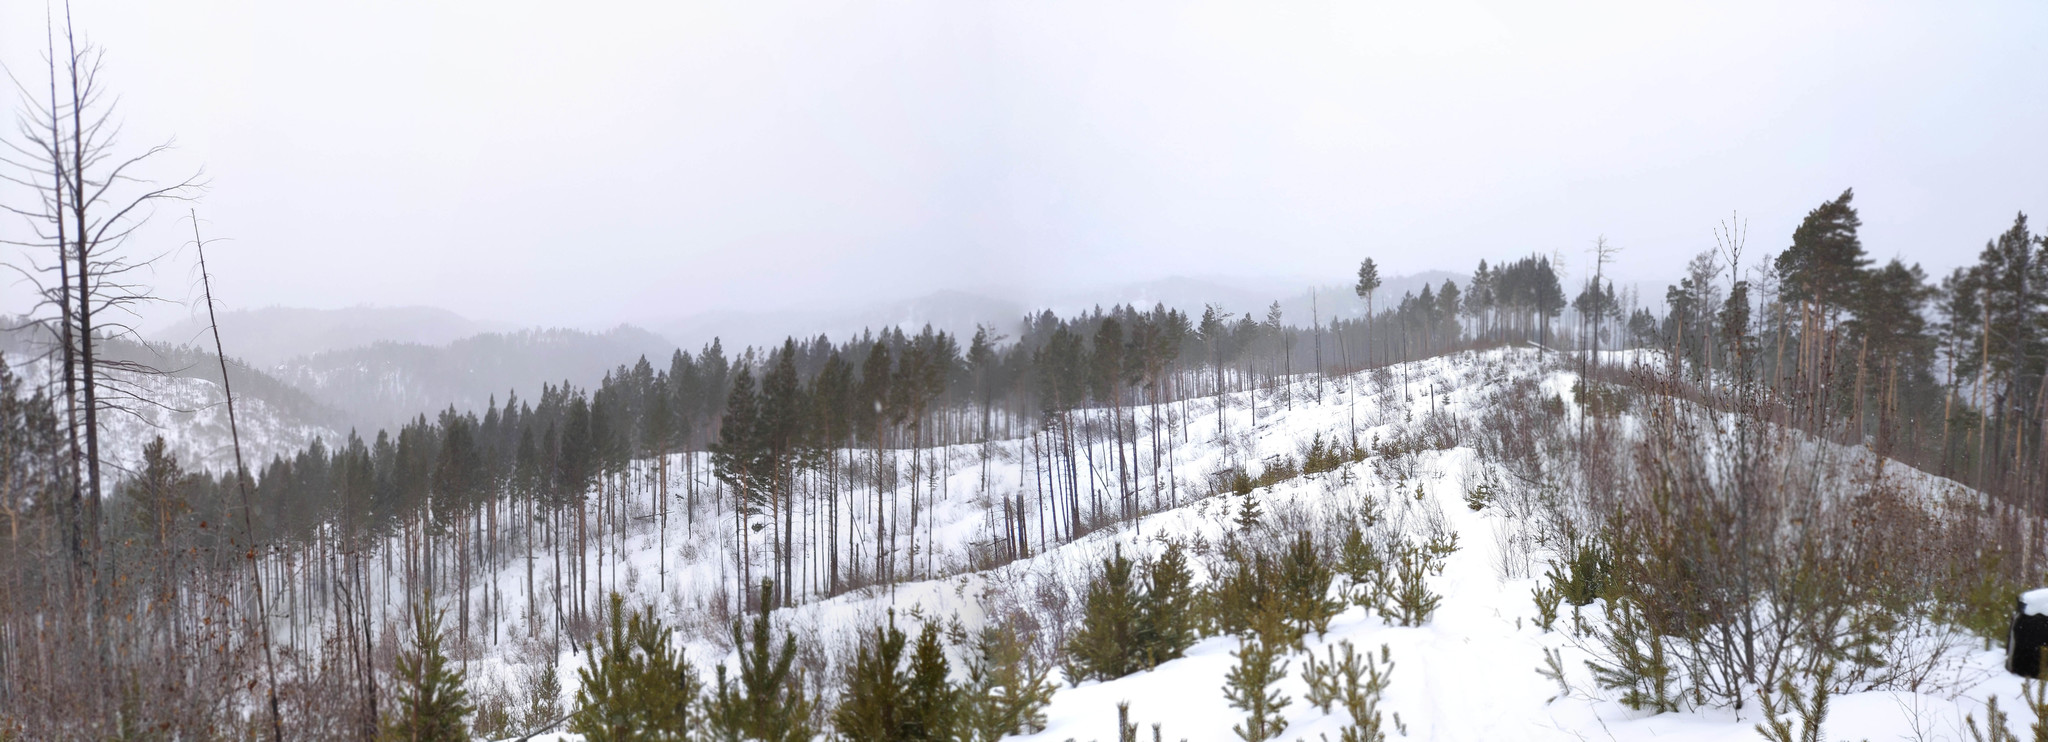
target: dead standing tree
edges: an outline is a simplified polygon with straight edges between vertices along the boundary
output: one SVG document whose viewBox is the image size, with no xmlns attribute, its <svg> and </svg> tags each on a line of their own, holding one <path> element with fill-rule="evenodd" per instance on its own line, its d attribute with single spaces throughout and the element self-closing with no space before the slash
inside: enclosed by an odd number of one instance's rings
<svg viewBox="0 0 2048 742">
<path fill-rule="evenodd" d="M 28 221 L 29 236 L 5 241 L 26 251 L 26 261 L 12 267 L 39 291 L 41 313 L 55 313 L 49 357 L 61 372 L 61 403 L 69 479 L 58 511 L 71 570 L 70 593 L 41 608 L 80 621 L 72 630 L 77 662 L 64 678 L 46 678 L 103 701 L 116 691 L 112 666 L 114 649 L 113 562 L 101 544 L 104 469 L 100 447 L 101 413 L 146 401 L 116 379 L 116 372 L 148 372 L 141 364 L 104 358 L 97 347 L 107 336 L 132 332 L 121 320 L 152 296 L 128 277 L 151 261 L 132 258 L 125 247 L 159 200 L 188 198 L 199 186 L 194 177 L 163 187 L 143 179 L 139 172 L 169 148 L 161 144 L 130 155 L 120 148 L 115 102 L 102 82 L 104 53 L 79 38 L 67 14 L 47 22 L 46 79 L 31 84 L 9 74 L 23 103 L 15 137 L 0 148 L 0 177 L 21 196 L 0 207 Z M 107 732 L 121 721 L 121 711 L 101 702 L 108 716 L 72 717 L 68 723 Z"/>
</svg>

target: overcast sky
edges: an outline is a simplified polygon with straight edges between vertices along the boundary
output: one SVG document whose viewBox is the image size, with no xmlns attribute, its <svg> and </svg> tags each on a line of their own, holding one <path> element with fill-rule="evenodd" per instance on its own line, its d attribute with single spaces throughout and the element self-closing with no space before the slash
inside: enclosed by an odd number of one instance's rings
<svg viewBox="0 0 2048 742">
<path fill-rule="evenodd" d="M 2048 3 L 1585 3 L 1331 2 L 1183 3 L 1016 1 L 525 3 L 503 2 L 77 2 L 78 26 L 104 47 L 133 148 L 176 137 L 161 178 L 203 167 L 212 185 L 199 205 L 215 250 L 217 289 L 227 307 L 429 304 L 506 322 L 594 326 L 754 306 L 813 305 L 962 289 L 1027 295 L 1180 274 L 1318 277 L 1338 283 L 1368 254 L 1392 273 L 1470 269 L 1478 260 L 1556 252 L 1577 272 L 1598 234 L 1625 248 L 1618 273 L 1666 281 L 1733 211 L 1748 221 L 1751 255 L 1782 249 L 1803 212 L 1853 185 L 1869 252 L 1945 272 L 1971 257 L 2020 210 L 2048 210 Z M 45 10 L 39 0 L 0 0 L 0 61 L 33 78 Z M 187 228 L 164 211 L 138 247 L 173 247 Z M 181 297 L 191 275 L 174 263 L 158 279 Z"/>
</svg>

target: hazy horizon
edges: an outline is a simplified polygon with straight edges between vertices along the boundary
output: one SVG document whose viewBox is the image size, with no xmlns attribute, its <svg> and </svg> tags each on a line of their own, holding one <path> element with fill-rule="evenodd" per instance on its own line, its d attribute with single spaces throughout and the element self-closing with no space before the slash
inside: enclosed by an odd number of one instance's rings
<svg viewBox="0 0 2048 742">
<path fill-rule="evenodd" d="M 362 4 L 323 11 L 236 1 L 187 6 L 115 2 L 74 5 L 80 28 L 103 46 L 129 149 L 174 139 L 178 147 L 148 173 L 164 180 L 203 169 L 210 185 L 196 204 L 208 235 L 222 307 L 432 306 L 511 326 L 644 324 L 746 308 L 837 307 L 951 291 L 1031 297 L 1189 275 L 1339 283 L 1367 255 L 1393 274 L 1470 270 L 1478 261 L 1536 253 L 1560 256 L 1573 283 L 1598 235 L 1625 249 L 1611 274 L 1656 290 L 1734 213 L 1748 222 L 1748 261 L 1783 248 L 1804 212 L 1854 186 L 1871 257 L 1920 263 L 1935 277 L 1967 261 L 2019 211 L 2047 204 L 2048 101 L 2026 92 L 2048 65 L 2048 8 L 2020 3 L 1964 7 L 1740 4 L 1671 10 L 1594 3 L 1553 10 L 1494 3 L 1241 5 L 917 4 L 469 5 Z M 165 207 L 127 249 L 170 254 L 153 281 L 175 303 L 195 285 L 183 208 Z M 35 79 L 44 8 L 18 3 L 0 9 L 0 58 L 17 77 Z M 184 316 L 172 303 L 151 324 Z"/>
</svg>

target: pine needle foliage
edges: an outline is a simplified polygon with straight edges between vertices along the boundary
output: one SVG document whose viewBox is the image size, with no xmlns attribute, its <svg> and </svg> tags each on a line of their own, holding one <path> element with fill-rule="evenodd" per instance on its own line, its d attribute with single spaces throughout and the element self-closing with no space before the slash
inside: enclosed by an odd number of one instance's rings
<svg viewBox="0 0 2048 742">
<path fill-rule="evenodd" d="M 525 682 L 527 705 L 520 718 L 520 726 L 525 733 L 534 734 L 544 731 L 546 727 L 559 722 L 564 716 L 561 706 L 562 690 L 557 669 L 553 661 L 543 663 L 528 676 Z"/>
<path fill-rule="evenodd" d="M 1392 591 L 1392 582 L 1385 559 L 1377 545 L 1367 538 L 1364 528 L 1353 526 L 1348 530 L 1339 554 L 1339 569 L 1347 579 L 1346 592 L 1353 605 L 1374 610 L 1380 609 L 1387 601 Z"/>
<path fill-rule="evenodd" d="M 938 623 L 926 623 L 913 645 L 906 634 L 896 626 L 892 612 L 888 623 L 876 627 L 864 636 L 844 674 L 846 690 L 832 716 L 837 733 L 846 739 L 888 742 L 925 742 L 943 740 L 997 739 L 1008 731 L 987 731 L 983 728 L 1000 726 L 981 717 L 987 707 L 981 703 L 994 693 L 984 679 L 962 686 L 950 682 L 951 669 Z M 1051 691 L 1040 674 L 1038 690 L 1048 697 Z M 1018 708 L 1018 713 L 1026 716 L 1031 709 Z"/>
<path fill-rule="evenodd" d="M 1968 730 L 1974 742 L 2020 742 L 2018 736 L 2011 731 L 2008 725 L 2009 716 L 1999 708 L 1996 695 L 1990 695 L 1986 701 L 1986 723 L 1984 728 L 1980 729 L 1973 714 L 1966 714 L 1964 728 Z M 1765 731 L 1766 737 L 1771 733 Z"/>
<path fill-rule="evenodd" d="M 1083 679 L 1115 679 L 1146 668 L 1139 632 L 1144 620 L 1144 598 L 1135 575 L 1135 565 L 1118 549 L 1104 561 L 1101 570 L 1090 584 L 1085 600 L 1082 626 L 1068 639 L 1066 650 Z"/>
<path fill-rule="evenodd" d="M 385 739 L 394 742 L 467 742 L 470 738 L 465 720 L 472 710 L 464 684 L 464 672 L 451 664 L 441 647 L 441 612 L 434 610 L 432 594 L 422 595 L 413 607 L 410 646 L 396 658 L 397 708 L 385 730 Z"/>
<path fill-rule="evenodd" d="M 1964 727 L 1975 742 L 2022 742 L 2023 738 L 2009 729 L 2009 716 L 1999 708 L 1996 695 L 1991 695 L 1986 700 L 1986 725 L 1980 729 L 1973 715 L 1966 715 Z M 2048 742 L 2048 683 L 2034 680 L 2023 681 L 2021 695 L 2022 699 L 2036 718 L 2036 722 L 2029 727 L 2033 742 Z M 1771 732 L 1765 732 L 1766 736 L 1770 736 Z"/>
<path fill-rule="evenodd" d="M 1249 487 L 1241 494 L 1241 503 L 1235 518 L 1239 531 L 1250 531 L 1256 529 L 1260 524 L 1263 517 L 1263 511 L 1259 501 Z"/>
<path fill-rule="evenodd" d="M 1537 623 L 1543 631 L 1548 632 L 1552 630 L 1559 614 L 1559 607 L 1562 597 L 1561 593 L 1548 586 L 1539 586 L 1532 592 L 1532 598 L 1537 610 Z"/>
<path fill-rule="evenodd" d="M 1829 710 L 1830 686 L 1834 669 L 1832 664 L 1823 665 L 1815 677 L 1814 689 L 1810 697 L 1803 693 L 1788 679 L 1781 682 L 1779 692 L 1783 702 L 1775 702 L 1771 694 L 1762 689 L 1757 691 L 1766 719 L 1755 727 L 1766 740 L 1773 742 L 1823 742 L 1822 727 Z M 1787 716 L 1788 710 L 1797 716 Z"/>
<path fill-rule="evenodd" d="M 1142 607 L 1143 621 L 1137 636 L 1143 667 L 1149 668 L 1179 657 L 1197 640 L 1199 631 L 1199 598 L 1183 546 L 1177 541 L 1169 543 L 1157 559 L 1147 561 L 1145 570 L 1147 581 Z"/>
<path fill-rule="evenodd" d="M 1385 721 L 1379 709 L 1379 703 L 1384 692 L 1390 683 L 1393 666 L 1389 647 L 1383 643 L 1376 658 L 1370 653 L 1358 655 L 1349 642 L 1342 642 L 1342 662 L 1334 663 L 1342 682 L 1341 700 L 1352 721 L 1340 729 L 1340 742 L 1386 742 Z"/>
<path fill-rule="evenodd" d="M 1279 611 L 1279 592 L 1273 587 L 1277 582 L 1278 568 L 1268 555 L 1236 541 L 1224 545 L 1225 563 L 1230 566 L 1213 585 L 1207 602 L 1211 611 L 1210 622 L 1216 633 L 1241 635 L 1256 630 L 1265 615 Z"/>
<path fill-rule="evenodd" d="M 1649 709 L 1656 713 L 1676 710 L 1676 701 L 1671 691 L 1674 669 L 1666 654 L 1664 640 L 1649 626 L 1631 599 L 1616 599 L 1609 604 L 1608 626 L 1598 634 L 1607 656 L 1603 659 L 1587 661 L 1596 681 L 1602 688 L 1623 691 L 1619 701 L 1635 710 Z"/>
<path fill-rule="evenodd" d="M 1239 663 L 1227 672 L 1223 692 L 1232 707 L 1245 712 L 1247 718 L 1232 729 L 1244 742 L 1261 742 L 1279 737 L 1288 724 L 1281 712 L 1292 700 L 1273 687 L 1287 675 L 1286 645 L 1255 636 L 1240 636 L 1240 647 L 1231 654 Z"/>
<path fill-rule="evenodd" d="M 1569 557 L 1562 565 L 1553 561 L 1546 573 L 1553 589 L 1569 604 L 1575 607 L 1583 607 L 1612 594 L 1614 568 L 1611 551 L 1606 547 L 1603 539 L 1570 537 L 1564 551 Z"/>
<path fill-rule="evenodd" d="M 979 633 L 967 669 L 967 679 L 962 692 L 963 738 L 975 742 L 993 742 L 1011 734 L 1027 734 L 1042 731 L 1046 724 L 1044 711 L 1056 687 L 1049 679 L 1050 669 L 1039 665 L 1016 635 L 991 626 Z"/>
<path fill-rule="evenodd" d="M 1316 474 L 1335 470 L 1351 459 L 1343 449 L 1341 442 L 1332 440 L 1327 442 L 1321 433 L 1317 432 L 1303 455 L 1302 474 Z"/>
<path fill-rule="evenodd" d="M 730 740 L 759 740 L 763 742 L 790 742 L 816 736 L 811 724 L 813 704 L 804 694 L 802 674 L 793 668 L 797 649 L 793 637 L 785 635 L 779 652 L 774 649 L 767 610 L 755 615 L 750 634 L 743 635 L 741 621 L 735 621 L 732 631 L 733 644 L 740 648 L 737 680 L 729 679 L 724 666 L 719 667 L 707 721 L 716 738 Z M 772 581 L 763 580 L 760 604 L 771 605 L 775 595 Z"/>
<path fill-rule="evenodd" d="M 1297 636 L 1313 630 L 1319 637 L 1327 632 L 1330 621 L 1343 610 L 1343 603 L 1331 597 L 1330 590 L 1335 575 L 1320 554 L 1310 533 L 1302 530 L 1294 539 L 1280 561 L 1280 585 L 1289 618 Z"/>
<path fill-rule="evenodd" d="M 892 611 L 889 622 L 875 627 L 863 637 L 844 675 L 845 692 L 833 714 L 833 724 L 839 734 L 850 740 L 903 740 L 904 714 L 908 692 L 908 677 L 901 667 L 908 638 L 895 624 Z"/>
<path fill-rule="evenodd" d="M 961 728 L 960 700 L 963 693 L 949 681 L 950 668 L 937 623 L 927 623 L 919 634 L 911 659 L 905 696 L 904 739 L 911 742 L 937 742 L 954 740 Z"/>
<path fill-rule="evenodd" d="M 1433 545 L 1416 546 L 1403 542 L 1392 567 L 1393 577 L 1391 590 L 1386 597 L 1388 602 L 1382 609 L 1383 614 L 1404 626 L 1418 626 L 1426 624 L 1442 601 L 1441 595 L 1432 592 L 1427 583 L 1427 576 L 1440 573 L 1443 567 L 1442 551 Z"/>
<path fill-rule="evenodd" d="M 628 614 L 618 593 L 610 596 L 608 623 L 594 646 L 586 645 L 586 655 L 592 658 L 590 665 L 578 671 L 580 685 L 569 729 L 593 742 L 620 742 L 638 740 L 682 742 L 702 724 L 695 712 L 703 685 L 682 652 L 671 646 L 671 630 L 655 616 L 651 605 Z"/>
</svg>

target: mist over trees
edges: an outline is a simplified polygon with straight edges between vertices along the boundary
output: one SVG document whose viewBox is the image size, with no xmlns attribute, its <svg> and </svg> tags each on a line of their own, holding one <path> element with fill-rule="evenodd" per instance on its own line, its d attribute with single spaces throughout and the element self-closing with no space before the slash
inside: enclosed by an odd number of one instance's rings
<svg viewBox="0 0 2048 742">
<path fill-rule="evenodd" d="M 1307 452 L 1251 470 L 1190 471 L 1178 454 L 1192 440 L 1228 440 L 1232 407 L 1261 417 L 1317 403 L 1364 378 L 1420 410 L 1438 391 L 1410 380 L 1411 361 L 1506 346 L 1532 346 L 1584 368 L 1574 403 L 1623 405 L 1629 394 L 1741 415 L 1740 434 L 1792 431 L 1865 449 L 1986 492 L 2002 528 L 2048 512 L 2048 244 L 2021 215 L 1988 239 L 1976 262 L 1934 282 L 1918 267 L 1868 257 L 1852 190 L 1814 207 L 1781 249 L 1750 255 L 1738 221 L 1651 307 L 1604 278 L 1609 245 L 1572 288 L 1549 256 L 1508 252 L 1455 280 L 1388 297 L 1376 262 L 1362 260 L 1352 292 L 1365 314 L 1327 314 L 1313 293 L 1306 325 L 1282 307 L 1098 307 L 1064 316 L 1046 310 L 963 337 L 927 326 L 786 338 L 779 345 L 728 349 L 718 341 L 663 356 L 576 361 L 610 367 L 594 385 L 521 377 L 539 388 L 327 440 L 219 475 L 193 469 L 157 437 L 131 472 L 103 462 L 102 419 L 138 402 L 106 384 L 109 369 L 139 366 L 113 337 L 121 307 L 148 298 L 122 241 L 147 201 L 188 196 L 191 182 L 134 189 L 125 169 L 150 157 L 116 147 L 91 48 L 52 38 L 47 96 L 36 87 L 4 165 L 34 200 L 5 206 L 34 226 L 27 266 L 44 302 L 30 321 L 59 377 L 51 384 L 0 373 L 0 736 L 360 738 L 467 734 L 489 711 L 463 687 L 467 660 L 503 647 L 598 654 L 572 711 L 535 704 L 522 728 L 563 722 L 597 736 L 623 723 L 591 709 L 667 703 L 667 719 L 752 738 L 809 738 L 823 720 L 907 738 L 942 728 L 994 737 L 1026 727 L 1050 690 L 1032 649 L 979 636 L 984 687 L 953 684 L 934 623 L 911 643 L 892 623 L 863 637 L 845 678 L 866 684 L 833 710 L 798 662 L 797 638 L 770 625 L 773 610 L 1011 563 L 1191 502 L 1398 452 L 1394 443 L 1320 431 Z M 1833 520 L 1834 551 L 1778 551 L 1786 484 L 1760 475 L 1792 446 L 1744 461 L 1734 498 L 1710 475 L 1698 417 L 1659 417 L 1639 453 L 1657 488 L 1621 480 L 1582 423 L 1560 467 L 1518 469 L 1510 435 L 1563 429 L 1564 402 L 1529 385 L 1500 392 L 1491 447 L 1523 481 L 1544 483 L 1561 468 L 1603 485 L 1602 517 L 1562 526 L 1578 587 L 1548 600 L 1617 605 L 1610 646 L 1686 636 L 1703 656 L 1727 617 L 1809 575 L 1876 603 L 1899 584 L 1822 567 L 1882 547 Z M 1303 531 L 1272 553 L 1231 552 L 1239 572 L 1213 580 L 1201 626 L 1181 621 L 1197 600 L 1179 550 L 1157 561 L 1106 560 L 1069 658 L 1088 677 L 1112 678 L 1177 656 L 1208 628 L 1245 636 L 1235 696 L 1261 720 L 1246 737 L 1266 735 L 1272 667 L 1337 611 L 1328 561 L 1344 560 L 1362 604 L 1415 626 L 1437 608 L 1425 580 L 1457 546 L 1435 537 L 1374 552 L 1361 535 L 1339 546 Z M 730 627 L 741 672 L 700 683 L 651 610 L 625 611 L 631 539 L 654 537 L 664 589 L 671 555 L 697 554 L 700 521 L 737 545 L 716 573 L 717 601 L 693 608 Z M 2040 533 L 2012 527 L 1974 565 L 1988 582 L 1970 605 L 2003 604 L 2005 589 L 2041 572 Z M 970 498 L 984 507 L 986 538 L 961 555 L 942 552 L 939 512 Z M 1826 635 L 1853 617 L 1813 601 L 1786 612 L 1784 635 Z M 1790 565 L 1763 587 L 1697 577 L 1684 565 L 1732 553 L 1728 575 Z M 1640 666 L 1605 674 L 1638 705 L 1670 705 Z M 1723 665 L 1703 690 L 1740 703 L 1755 668 Z M 1725 604 L 1661 606 L 1655 599 L 1692 584 Z M 1623 355 L 1663 363 L 1669 376 L 1653 381 L 1617 369 Z M 950 491 L 963 461 L 984 472 L 974 492 Z M 994 467 L 1017 470 L 1022 488 L 990 488 Z M 373 371 L 324 383 L 373 386 L 389 380 Z M 1937 603 L 1957 596 L 1925 581 L 1907 585 Z M 1691 538 L 1725 525 L 1739 548 Z M 1254 500 L 1236 511 L 1248 528 L 1262 518 Z M 1193 425 L 1202 406 L 1215 413 L 1215 430 Z M 1997 619 L 1953 617 L 1980 632 Z M 491 730 L 515 725 L 502 707 Z"/>
</svg>

